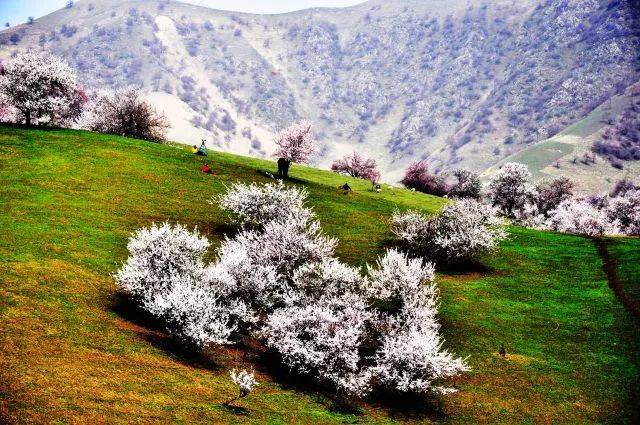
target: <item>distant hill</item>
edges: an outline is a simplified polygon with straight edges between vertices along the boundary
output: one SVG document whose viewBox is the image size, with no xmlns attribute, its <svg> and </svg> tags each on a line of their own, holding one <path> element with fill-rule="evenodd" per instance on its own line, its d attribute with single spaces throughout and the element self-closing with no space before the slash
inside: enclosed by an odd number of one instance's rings
<svg viewBox="0 0 640 425">
<path fill-rule="evenodd" d="M 171 138 L 189 143 L 205 138 L 224 150 L 264 157 L 271 153 L 273 132 L 302 117 L 314 120 L 324 148 L 315 161 L 323 167 L 346 152 L 359 150 L 377 158 L 389 180 L 397 179 L 408 162 L 426 158 L 437 170 L 461 167 L 482 171 L 551 137 L 588 116 L 596 108 L 640 80 L 640 6 L 638 0 L 500 0 L 483 2 L 475 0 L 373 0 L 347 9 L 316 9 L 280 15 L 253 15 L 218 11 L 173 1 L 143 0 L 86 1 L 0 33 L 0 58 L 29 47 L 46 49 L 63 56 L 77 69 L 84 84 L 93 88 L 139 85 L 149 93 L 149 98 L 165 111 L 173 123 Z"/>
</svg>

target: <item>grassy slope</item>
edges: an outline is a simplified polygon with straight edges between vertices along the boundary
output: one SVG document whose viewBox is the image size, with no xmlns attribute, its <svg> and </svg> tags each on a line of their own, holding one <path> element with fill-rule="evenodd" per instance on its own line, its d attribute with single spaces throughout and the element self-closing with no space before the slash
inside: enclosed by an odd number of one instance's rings
<svg viewBox="0 0 640 425">
<path fill-rule="evenodd" d="M 206 200 L 236 180 L 267 181 L 257 170 L 273 170 L 273 163 L 221 154 L 212 157 L 218 176 L 201 175 L 198 160 L 182 148 L 75 131 L 39 131 L 0 127 L 0 408 L 0 419 L 43 422 L 52 420 L 94 422 L 195 421 L 274 423 L 301 422 L 391 422 L 407 419 L 461 423 L 472 421 L 503 422 L 626 422 L 633 415 L 632 389 L 638 387 L 639 338 L 637 329 L 608 286 L 593 242 L 582 238 L 513 228 L 512 238 L 502 246 L 500 253 L 475 269 L 440 272 L 439 282 L 442 292 L 441 318 L 448 348 L 468 358 L 474 371 L 456 380 L 461 392 L 440 401 L 441 413 L 416 414 L 389 405 L 364 405 L 359 415 L 336 411 L 324 395 L 276 380 L 267 364 L 255 362 L 262 386 L 235 410 L 221 404 L 234 394 L 225 370 L 243 364 L 241 352 L 232 349 L 216 350 L 201 359 L 180 354 L 165 335 L 128 316 L 113 299 L 114 285 L 110 276 L 126 256 L 126 240 L 130 232 L 153 221 L 171 220 L 198 226 L 216 244 L 227 229 L 225 216 Z M 350 181 L 356 193 L 346 197 L 333 189 L 347 179 L 330 173 L 294 166 L 291 175 L 310 190 L 310 199 L 327 233 L 340 238 L 337 255 L 354 265 L 373 260 L 387 242 L 388 229 L 385 221 L 395 208 L 439 209 L 442 200 L 396 188 L 376 194 L 367 190 L 367 182 Z M 495 353 L 501 341 L 507 345 L 508 359 L 503 361 Z M 628 251 L 626 261 L 638 261 L 638 251 Z"/>
<path fill-rule="evenodd" d="M 638 261 L 638 256 L 640 252 L 640 238 L 626 239 L 612 238 L 608 240 L 608 249 L 613 258 L 615 258 L 617 263 L 617 275 L 622 290 L 630 301 L 635 305 L 637 309 L 640 309 L 640 261 Z"/>
<path fill-rule="evenodd" d="M 615 182 L 623 178 L 629 178 L 635 181 L 640 175 L 640 164 L 633 161 L 626 162 L 623 170 L 614 169 L 605 158 L 597 157 L 597 164 L 585 165 L 579 161 L 585 153 L 591 153 L 593 142 L 599 139 L 602 131 L 606 126 L 607 119 L 619 116 L 632 101 L 631 93 L 637 85 L 627 88 L 626 94 L 611 97 L 610 101 L 605 102 L 582 119 L 571 125 L 553 137 L 546 140 L 532 145 L 504 159 L 483 173 L 483 178 L 488 178 L 506 162 L 517 162 L 525 164 L 529 167 L 534 179 L 539 180 L 549 179 L 561 175 L 569 177 L 576 182 L 580 190 L 588 193 L 604 191 L 608 191 Z M 560 169 L 553 166 L 556 161 L 560 161 Z M 573 163 L 574 156 L 578 158 L 577 164 Z"/>
</svg>

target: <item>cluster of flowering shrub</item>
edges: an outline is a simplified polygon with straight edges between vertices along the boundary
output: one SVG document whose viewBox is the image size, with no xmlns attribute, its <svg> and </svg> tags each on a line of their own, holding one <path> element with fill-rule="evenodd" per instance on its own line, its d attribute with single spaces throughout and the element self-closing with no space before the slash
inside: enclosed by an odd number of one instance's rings
<svg viewBox="0 0 640 425">
<path fill-rule="evenodd" d="M 469 260 L 481 254 L 490 252 L 496 249 L 499 243 L 507 237 L 504 220 L 498 216 L 495 208 L 473 199 L 463 199 L 447 204 L 439 214 L 430 217 L 415 211 L 395 213 L 392 219 L 392 233 L 406 245 L 410 251 L 423 257 L 435 259 L 450 263 Z"/>
<path fill-rule="evenodd" d="M 480 199 L 482 188 L 479 175 L 470 171 L 461 169 L 452 171 L 453 182 L 447 182 L 447 176 L 435 174 L 430 171 L 428 164 L 424 161 L 419 161 L 409 165 L 401 182 L 407 187 L 421 192 L 438 196 L 446 196 L 458 198 L 463 198 Z"/>
<path fill-rule="evenodd" d="M 503 214 L 518 223 L 531 227 L 569 233 L 597 236 L 609 234 L 640 235 L 640 187 L 625 181 L 619 182 L 615 189 L 608 194 L 585 196 L 574 193 L 574 184 L 569 179 L 562 177 L 534 186 L 529 183 L 531 175 L 525 165 L 516 163 L 507 163 L 494 175 L 489 183 L 489 197 L 494 206 L 498 207 Z"/>
<path fill-rule="evenodd" d="M 364 272 L 340 262 L 333 254 L 337 241 L 323 234 L 312 210 L 305 205 L 306 194 L 304 190 L 278 183 L 261 186 L 237 184 L 215 200 L 241 226 L 238 234 L 223 241 L 213 262 L 206 265 L 202 258 L 210 245 L 206 238 L 179 225 L 153 225 L 134 234 L 128 244 L 130 256 L 116 276 L 119 286 L 145 310 L 163 321 L 170 332 L 187 343 L 200 347 L 210 344 L 230 344 L 245 336 L 255 337 L 280 356 L 283 363 L 294 371 L 330 385 L 345 395 L 361 397 L 376 388 L 399 392 L 422 393 L 431 392 L 446 393 L 452 389 L 442 387 L 442 379 L 457 375 L 468 369 L 466 363 L 444 349 L 437 318 L 438 291 L 434 281 L 434 265 L 421 259 L 413 259 L 395 250 L 389 250 Z"/>
</svg>

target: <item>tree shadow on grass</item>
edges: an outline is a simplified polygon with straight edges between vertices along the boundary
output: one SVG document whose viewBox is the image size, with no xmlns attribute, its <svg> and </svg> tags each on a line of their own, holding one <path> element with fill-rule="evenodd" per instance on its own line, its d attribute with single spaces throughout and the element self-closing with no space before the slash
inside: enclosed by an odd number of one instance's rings
<svg viewBox="0 0 640 425">
<path fill-rule="evenodd" d="M 240 416 L 248 416 L 249 412 L 250 411 L 246 408 L 241 406 L 238 406 L 231 404 L 234 401 L 230 401 L 219 404 L 219 406 L 230 413 Z"/>
<path fill-rule="evenodd" d="M 222 370 L 211 353 L 202 352 L 174 337 L 167 332 L 162 322 L 152 316 L 138 307 L 127 295 L 121 292 L 117 292 L 112 295 L 109 305 L 109 309 L 123 319 L 141 328 L 136 331 L 139 336 L 155 347 L 160 349 L 168 354 L 175 360 L 194 368 L 216 371 Z"/>
<path fill-rule="evenodd" d="M 220 222 L 205 222 L 201 223 L 198 223 L 198 228 L 203 234 L 208 235 L 214 235 L 222 239 L 226 237 L 228 238 L 232 238 L 240 232 L 241 228 L 236 223 L 230 222 L 218 223 Z"/>
<path fill-rule="evenodd" d="M 261 169 L 260 168 L 255 170 L 259 175 L 275 181 L 279 180 L 284 182 L 300 184 L 308 184 L 308 182 L 304 180 L 293 177 L 290 176 L 286 178 L 282 178 L 278 176 L 277 171 Z"/>
<path fill-rule="evenodd" d="M 387 411 L 390 417 L 403 422 L 408 421 L 419 421 L 427 419 L 431 421 L 440 421 L 446 419 L 446 416 L 441 399 L 436 395 L 417 395 L 393 393 L 384 391 L 379 391 L 374 393 L 370 396 L 371 404 Z"/>
<path fill-rule="evenodd" d="M 309 376 L 297 374 L 282 363 L 276 352 L 263 349 L 261 352 L 254 354 L 257 365 L 261 373 L 268 375 L 270 379 L 277 383 L 284 389 L 294 391 L 305 395 L 311 398 L 316 402 L 323 405 L 330 411 L 342 414 L 346 414 L 359 416 L 364 414 L 367 407 L 375 407 L 385 411 L 393 418 L 404 420 L 422 420 L 426 419 L 437 420 L 445 417 L 443 408 L 438 397 L 419 396 L 414 397 L 401 394 L 378 391 L 372 394 L 363 400 L 359 400 L 348 397 L 336 392 L 331 386 L 315 381 Z"/>
<path fill-rule="evenodd" d="M 383 242 L 384 249 L 395 249 L 401 252 L 407 253 L 411 258 L 422 259 L 426 261 L 434 263 L 436 267 L 436 271 L 444 275 L 462 278 L 477 276 L 498 275 L 502 273 L 501 271 L 489 266 L 484 262 L 482 257 L 453 262 L 447 262 L 440 259 L 427 256 L 423 253 L 412 252 L 411 248 L 401 241 L 391 238 L 386 238 Z"/>
<path fill-rule="evenodd" d="M 256 339 L 246 338 L 230 349 L 216 348 L 200 351 L 167 333 L 162 322 L 139 308 L 125 293 L 117 292 L 112 295 L 109 309 L 123 319 L 139 327 L 136 331 L 143 339 L 171 356 L 174 360 L 195 368 L 219 373 L 232 364 L 252 367 L 261 374 L 268 376 L 269 380 L 277 383 L 283 389 L 300 393 L 323 405 L 330 411 L 342 414 L 362 415 L 367 405 L 386 410 L 391 417 L 402 420 L 441 419 L 445 416 L 437 397 L 416 397 L 378 392 L 361 401 L 342 396 L 331 387 L 316 381 L 309 376 L 296 373 L 283 364 L 277 353 L 267 349 Z M 232 400 L 218 405 L 234 414 L 246 416 L 250 413 L 246 408 L 232 404 Z"/>
<path fill-rule="evenodd" d="M 490 275 L 498 273 L 497 270 L 477 260 L 469 260 L 451 263 L 436 262 L 436 270 L 445 275 L 460 277 L 480 275 Z"/>
</svg>

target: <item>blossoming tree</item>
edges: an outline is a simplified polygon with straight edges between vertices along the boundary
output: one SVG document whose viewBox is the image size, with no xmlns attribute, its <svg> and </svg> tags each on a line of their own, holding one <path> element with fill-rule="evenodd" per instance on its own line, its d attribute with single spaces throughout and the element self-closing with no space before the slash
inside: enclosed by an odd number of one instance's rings
<svg viewBox="0 0 640 425">
<path fill-rule="evenodd" d="M 307 163 L 316 150 L 316 144 L 312 132 L 313 124 L 308 121 L 304 121 L 290 126 L 278 134 L 275 141 L 278 148 L 274 154 L 278 158 L 278 173 L 281 178 L 287 178 L 291 163 Z"/>
<path fill-rule="evenodd" d="M 44 52 L 27 51 L 19 54 L 4 65 L 3 74 L 0 78 L 0 97 L 8 104 L 14 107 L 28 126 L 35 123 L 57 124 L 75 120 L 82 111 L 82 106 L 87 100 L 86 96 L 76 83 L 76 75 L 65 61 L 58 57 Z"/>
</svg>

